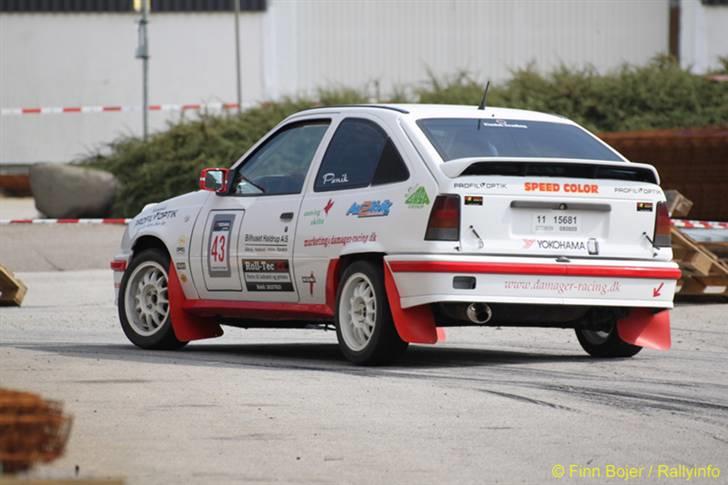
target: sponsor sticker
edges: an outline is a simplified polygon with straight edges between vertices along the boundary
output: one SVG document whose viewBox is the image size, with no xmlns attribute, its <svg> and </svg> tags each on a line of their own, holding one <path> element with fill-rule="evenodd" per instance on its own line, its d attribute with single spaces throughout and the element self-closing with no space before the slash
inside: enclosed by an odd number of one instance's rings
<svg viewBox="0 0 728 485">
<path fill-rule="evenodd" d="M 599 184 L 569 183 L 564 184 L 549 182 L 524 182 L 524 190 L 527 192 L 561 192 L 568 193 L 591 194 L 599 194 Z"/>
<path fill-rule="evenodd" d="M 334 200 L 330 199 L 322 209 L 312 209 L 304 211 L 303 215 L 304 219 L 308 220 L 310 225 L 317 225 L 324 224 L 329 213 L 334 204 Z"/>
<path fill-rule="evenodd" d="M 275 253 L 288 251 L 289 236 L 286 234 L 279 235 L 259 234 L 244 234 L 244 251 L 249 252 L 270 252 Z"/>
<path fill-rule="evenodd" d="M 148 226 L 159 226 L 164 225 L 170 220 L 175 219 L 177 214 L 177 209 L 173 210 L 158 210 L 151 214 L 138 219 L 134 222 L 135 227 Z"/>
<path fill-rule="evenodd" d="M 652 212 L 653 210 L 653 203 L 651 202 L 637 202 L 636 208 L 638 212 Z"/>
<path fill-rule="evenodd" d="M 527 129 L 528 127 L 527 125 L 521 122 L 519 123 L 515 123 L 500 119 L 494 120 L 483 120 L 482 124 L 484 127 L 507 128 L 512 128 Z"/>
<path fill-rule="evenodd" d="M 592 241 L 593 238 L 588 241 L 561 240 L 541 239 L 523 239 L 523 249 L 557 250 L 561 250 L 582 251 L 589 252 L 588 243 Z M 596 252 L 589 254 L 594 254 L 598 253 L 598 245 L 596 240 L 594 239 L 591 247 Z"/>
<path fill-rule="evenodd" d="M 332 172 L 323 174 L 322 178 L 322 182 L 324 185 L 331 184 L 340 184 L 349 183 L 348 174 L 344 173 L 340 175 L 338 175 Z"/>
<path fill-rule="evenodd" d="M 481 206 L 483 205 L 483 198 L 482 196 L 478 196 L 466 195 L 464 198 L 464 205 Z"/>
<path fill-rule="evenodd" d="M 457 182 L 452 185 L 455 189 L 478 190 L 503 190 L 507 189 L 507 184 L 502 183 L 482 182 L 477 183 L 465 182 Z"/>
<path fill-rule="evenodd" d="M 614 187 L 613 190 L 615 193 L 626 194 L 650 195 L 654 195 L 661 194 L 661 190 L 657 188 L 647 187 Z"/>
<path fill-rule="evenodd" d="M 304 276 L 301 278 L 303 283 L 309 285 L 309 291 L 310 295 L 313 295 L 313 292 L 316 281 L 315 274 L 314 276 L 313 270 L 308 276 Z"/>
<path fill-rule="evenodd" d="M 179 270 L 185 270 L 187 269 L 186 264 L 185 262 L 177 262 L 176 264 L 176 268 Z"/>
<path fill-rule="evenodd" d="M 290 266 L 288 260 L 243 259 L 241 261 L 247 290 L 253 292 L 259 291 L 282 292 L 289 292 L 294 291 L 290 273 Z"/>
<path fill-rule="evenodd" d="M 384 201 L 376 200 L 370 200 L 362 202 L 361 204 L 354 202 L 347 212 L 346 216 L 353 215 L 360 218 L 388 216 L 391 208 L 393 204 L 390 200 L 386 199 Z"/>
<path fill-rule="evenodd" d="M 408 208 L 417 208 L 415 209 L 423 208 L 430 205 L 430 200 L 424 186 L 417 186 L 409 189 L 405 197 L 405 203 Z"/>
<path fill-rule="evenodd" d="M 314 237 L 304 240 L 304 247 L 321 247 L 338 246 L 336 245 L 345 246 L 354 243 L 360 243 L 364 244 L 370 242 L 375 242 L 377 239 L 377 232 L 373 232 L 369 234 L 344 235 L 342 236 L 334 236 Z"/>
</svg>

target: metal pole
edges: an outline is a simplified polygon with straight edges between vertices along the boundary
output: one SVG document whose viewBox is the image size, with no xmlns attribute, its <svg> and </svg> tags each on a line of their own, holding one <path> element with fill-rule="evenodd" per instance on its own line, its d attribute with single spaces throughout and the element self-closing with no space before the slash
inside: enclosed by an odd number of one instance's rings
<svg viewBox="0 0 728 485">
<path fill-rule="evenodd" d="M 139 21 L 139 36 L 136 57 L 142 59 L 142 78 L 143 102 L 142 110 L 143 138 L 145 142 L 148 137 L 148 124 L 149 88 L 148 83 L 149 59 L 148 34 L 147 29 L 149 9 L 149 0 L 141 0 L 141 17 Z"/>
<path fill-rule="evenodd" d="M 235 15 L 234 13 L 235 23 L 235 46 L 236 68 L 236 88 L 237 96 L 238 112 L 242 111 L 242 90 L 241 69 L 240 46 L 239 18 L 240 12 L 240 0 L 233 0 Z"/>
</svg>

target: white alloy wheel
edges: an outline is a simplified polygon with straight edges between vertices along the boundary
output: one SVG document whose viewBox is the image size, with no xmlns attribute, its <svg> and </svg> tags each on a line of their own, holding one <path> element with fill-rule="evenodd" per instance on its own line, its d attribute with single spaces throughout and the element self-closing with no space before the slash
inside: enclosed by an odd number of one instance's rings
<svg viewBox="0 0 728 485">
<path fill-rule="evenodd" d="M 377 301 L 373 284 L 367 275 L 359 272 L 351 275 L 342 289 L 339 308 L 339 322 L 341 333 L 346 345 L 352 350 L 358 352 L 364 349 L 370 341 L 377 325 L 376 317 L 377 313 Z"/>
<path fill-rule="evenodd" d="M 130 276 L 125 289 L 125 306 L 126 316 L 129 324 L 136 333 L 142 336 L 150 336 L 156 334 L 163 326 L 169 315 L 168 284 L 168 276 L 166 271 L 158 262 L 147 260 L 136 267 Z"/>
</svg>

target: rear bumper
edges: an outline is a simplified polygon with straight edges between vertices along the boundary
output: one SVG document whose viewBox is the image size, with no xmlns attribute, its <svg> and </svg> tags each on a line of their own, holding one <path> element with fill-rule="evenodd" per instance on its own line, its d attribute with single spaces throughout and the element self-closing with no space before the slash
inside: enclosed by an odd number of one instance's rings
<svg viewBox="0 0 728 485">
<path fill-rule="evenodd" d="M 680 277 L 680 271 L 674 262 L 603 260 L 572 260 L 568 262 L 558 262 L 553 258 L 495 257 L 444 255 L 392 255 L 384 258 L 392 273 L 401 299 L 402 308 L 440 302 L 470 302 L 579 305 L 660 308 L 672 308 L 676 282 Z M 454 276 L 467 276 L 475 278 L 475 289 L 454 289 L 453 282 Z"/>
</svg>

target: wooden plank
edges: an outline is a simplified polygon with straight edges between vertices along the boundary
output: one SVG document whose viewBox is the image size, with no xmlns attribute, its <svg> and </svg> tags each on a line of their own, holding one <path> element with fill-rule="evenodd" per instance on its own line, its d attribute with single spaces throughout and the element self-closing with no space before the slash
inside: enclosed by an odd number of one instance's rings
<svg viewBox="0 0 728 485">
<path fill-rule="evenodd" d="M 676 190 L 666 190 L 665 195 L 667 200 L 668 210 L 671 217 L 676 218 L 685 218 L 689 213 L 693 205 L 693 202 Z"/>
<path fill-rule="evenodd" d="M 710 296 L 720 296 L 718 295 L 728 296 L 728 277 L 687 277 L 682 283 L 679 293 L 680 295 L 691 296 L 701 295 Z"/>
<path fill-rule="evenodd" d="M 0 306 L 20 306 L 27 292 L 27 288 L 13 273 L 0 264 Z"/>
</svg>

